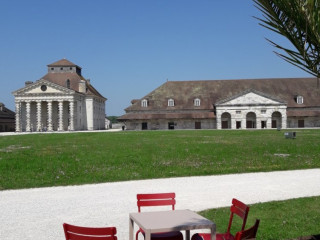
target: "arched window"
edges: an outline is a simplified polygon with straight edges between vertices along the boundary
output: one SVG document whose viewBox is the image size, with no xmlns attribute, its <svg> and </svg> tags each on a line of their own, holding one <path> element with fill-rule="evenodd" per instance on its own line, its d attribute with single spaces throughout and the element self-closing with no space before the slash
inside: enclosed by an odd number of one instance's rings
<svg viewBox="0 0 320 240">
<path fill-rule="evenodd" d="M 169 107 L 173 107 L 174 105 L 174 100 L 173 99 L 169 99 L 168 101 L 168 105 Z"/>
<path fill-rule="evenodd" d="M 141 107 L 148 107 L 148 100 L 147 99 L 143 99 L 141 102 Z"/>
<path fill-rule="evenodd" d="M 200 106 L 201 102 L 199 98 L 196 98 L 194 101 L 194 106 Z"/>
<path fill-rule="evenodd" d="M 66 86 L 69 90 L 70 88 L 70 80 L 68 78 L 66 81 Z"/>
</svg>

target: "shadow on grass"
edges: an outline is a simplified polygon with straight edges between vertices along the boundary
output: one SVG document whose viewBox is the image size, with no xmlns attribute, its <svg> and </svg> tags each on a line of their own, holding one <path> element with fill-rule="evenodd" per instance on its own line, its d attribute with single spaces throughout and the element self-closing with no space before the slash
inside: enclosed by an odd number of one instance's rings
<svg viewBox="0 0 320 240">
<path fill-rule="evenodd" d="M 317 235 L 314 235 L 310 236 L 302 237 L 294 239 L 291 240 L 320 240 L 320 234 Z"/>
</svg>

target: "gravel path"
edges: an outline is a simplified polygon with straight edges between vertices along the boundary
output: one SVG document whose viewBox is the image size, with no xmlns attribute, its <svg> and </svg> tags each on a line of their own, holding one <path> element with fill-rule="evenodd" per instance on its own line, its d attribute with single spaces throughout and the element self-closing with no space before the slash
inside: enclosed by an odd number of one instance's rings
<svg viewBox="0 0 320 240">
<path fill-rule="evenodd" d="M 118 240 L 128 239 L 128 213 L 137 211 L 136 202 L 136 193 L 165 192 L 175 192 L 177 202 L 176 209 L 190 209 L 196 211 L 211 208 L 230 206 L 232 197 L 238 198 L 248 204 L 310 196 L 320 196 L 320 169 L 312 169 L 308 170 L 285 171 L 228 175 L 197 177 L 177 178 L 135 181 L 108 183 L 89 185 L 45 188 L 18 190 L 0 191 L 0 240 L 15 240 L 19 239 L 30 240 L 64 240 L 62 223 L 66 222 L 77 225 L 90 226 L 116 226 L 118 231 Z"/>
</svg>

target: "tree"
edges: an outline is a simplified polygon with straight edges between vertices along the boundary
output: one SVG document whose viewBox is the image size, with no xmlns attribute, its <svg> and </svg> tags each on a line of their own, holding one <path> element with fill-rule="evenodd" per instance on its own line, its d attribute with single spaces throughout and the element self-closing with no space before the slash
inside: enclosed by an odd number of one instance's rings
<svg viewBox="0 0 320 240">
<path fill-rule="evenodd" d="M 279 45 L 272 41 L 267 39 L 272 45 L 285 53 L 274 52 L 279 56 L 288 62 L 313 75 L 319 78 L 320 76 L 320 26 L 320 0 L 253 0 L 256 7 L 263 13 L 263 18 L 256 18 L 260 21 L 260 25 L 287 38 L 292 43 L 296 50 L 289 49 Z"/>
</svg>

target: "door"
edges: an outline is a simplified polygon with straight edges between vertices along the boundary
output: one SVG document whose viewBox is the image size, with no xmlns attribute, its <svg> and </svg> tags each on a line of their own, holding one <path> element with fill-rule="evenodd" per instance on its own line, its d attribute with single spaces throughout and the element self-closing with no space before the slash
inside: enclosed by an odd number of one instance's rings
<svg viewBox="0 0 320 240">
<path fill-rule="evenodd" d="M 228 129 L 228 121 L 222 121 L 222 129 Z"/>
<path fill-rule="evenodd" d="M 147 130 L 148 129 L 148 125 L 147 122 L 143 122 L 142 125 L 142 130 Z"/>
<path fill-rule="evenodd" d="M 195 122 L 195 129 L 201 129 L 201 122 Z"/>
<path fill-rule="evenodd" d="M 300 128 L 304 128 L 304 120 L 298 120 L 298 127 Z"/>
</svg>

